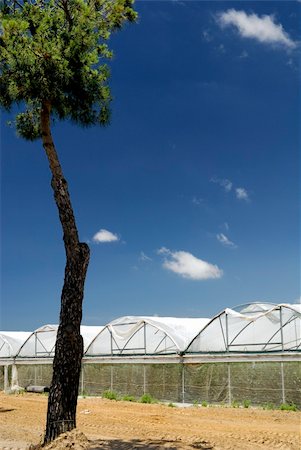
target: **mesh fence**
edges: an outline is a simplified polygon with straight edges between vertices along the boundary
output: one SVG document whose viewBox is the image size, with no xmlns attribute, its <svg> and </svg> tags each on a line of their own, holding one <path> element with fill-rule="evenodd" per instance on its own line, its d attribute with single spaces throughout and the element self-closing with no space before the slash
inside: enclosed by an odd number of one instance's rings
<svg viewBox="0 0 301 450">
<path fill-rule="evenodd" d="M 32 385 L 46 386 L 50 386 L 51 381 L 52 377 L 52 365 L 39 364 L 41 365 L 17 365 L 18 373 L 18 385 L 22 387 L 26 387 Z"/>
<path fill-rule="evenodd" d="M 4 390 L 4 366 L 0 366 L 0 390 Z"/>
<path fill-rule="evenodd" d="M 145 393 L 148 393 L 159 400 L 175 402 L 189 402 L 228 403 L 237 402 L 241 403 L 247 400 L 256 405 L 262 405 L 268 403 L 279 405 L 283 402 L 294 403 L 301 408 L 301 363 L 297 362 L 280 363 L 276 362 L 224 363 L 190 364 L 181 365 L 177 364 L 119 364 L 113 365 L 85 364 L 82 371 L 81 386 L 82 393 L 88 395 L 95 395 L 100 394 L 105 390 L 112 390 L 121 396 L 128 395 L 139 397 Z"/>
<path fill-rule="evenodd" d="M 269 403 L 277 406 L 284 402 L 296 404 L 301 409 L 301 362 L 246 362 L 242 363 L 168 364 L 96 364 L 89 363 L 83 364 L 80 382 L 80 395 L 100 395 L 106 390 L 115 391 L 119 396 L 130 395 L 138 398 L 146 392 L 161 401 L 176 402 L 200 403 L 204 402 L 221 404 L 235 402 L 242 403 L 247 400 L 254 405 L 263 405 Z M 18 365 L 18 384 L 24 387 L 31 385 L 50 385 L 52 374 L 52 365 Z M 0 367 L 0 389 L 3 389 L 3 367 Z"/>
</svg>

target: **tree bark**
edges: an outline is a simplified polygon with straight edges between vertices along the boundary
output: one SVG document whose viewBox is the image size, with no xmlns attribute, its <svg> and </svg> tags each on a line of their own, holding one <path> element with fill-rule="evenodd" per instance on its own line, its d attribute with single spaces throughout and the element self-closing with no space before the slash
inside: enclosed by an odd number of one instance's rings
<svg viewBox="0 0 301 450">
<path fill-rule="evenodd" d="M 51 106 L 50 102 L 45 101 L 42 105 L 41 112 L 41 128 L 43 145 L 48 159 L 52 177 L 51 184 L 63 231 L 63 237 L 66 255 L 65 276 L 61 299 L 60 321 L 57 336 L 53 366 L 53 376 L 49 394 L 46 429 L 43 443 L 46 444 L 64 432 L 69 431 L 76 427 L 76 411 L 81 363 L 83 352 L 83 340 L 80 334 L 80 327 L 82 316 L 82 305 L 87 268 L 89 263 L 89 246 L 85 243 L 80 243 L 73 211 L 66 181 L 64 177 L 51 134 L 50 122 Z"/>
</svg>

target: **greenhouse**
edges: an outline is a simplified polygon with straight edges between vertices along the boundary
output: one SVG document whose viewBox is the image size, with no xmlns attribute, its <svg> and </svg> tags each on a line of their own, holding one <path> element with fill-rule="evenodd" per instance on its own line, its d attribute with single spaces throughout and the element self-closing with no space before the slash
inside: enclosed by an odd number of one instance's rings
<svg viewBox="0 0 301 450">
<path fill-rule="evenodd" d="M 238 352 L 244 353 L 255 352 L 271 352 L 300 350 L 300 336 L 301 330 L 300 325 L 301 305 L 282 304 L 273 306 L 263 303 L 258 303 L 240 306 L 234 309 L 226 309 L 213 318 L 198 334 L 192 341 L 188 347 L 185 353 Z"/>
<path fill-rule="evenodd" d="M 270 402 L 276 405 L 287 402 L 301 406 L 301 304 L 274 304 L 258 302 L 231 308 L 227 308 L 211 318 L 182 318 L 147 316 L 123 316 L 102 326 L 81 326 L 81 333 L 85 342 L 79 393 L 87 395 L 101 395 L 106 390 L 115 390 L 118 394 L 139 396 L 147 392 L 157 399 L 175 402 L 194 402 L 227 403 L 249 401 L 253 404 L 262 404 Z M 45 325 L 32 332 L 0 332 L 0 389 L 9 390 L 17 386 L 24 388 L 29 385 L 50 385 L 53 359 L 58 325 Z"/>
<path fill-rule="evenodd" d="M 28 357 L 32 358 L 47 357 L 53 357 L 54 355 L 55 345 L 58 325 L 45 325 L 34 331 L 17 353 L 16 358 Z M 89 346 L 91 342 L 97 334 L 101 331 L 103 327 L 99 326 L 81 326 L 81 334 L 83 338 L 84 346 L 84 351 Z"/>
<path fill-rule="evenodd" d="M 101 330 L 91 343 L 85 352 L 85 356 L 114 356 L 137 355 L 147 355 L 151 356 L 156 355 L 179 354 L 183 353 L 187 346 L 196 335 L 209 321 L 210 319 L 161 317 L 131 316 L 125 316 L 111 322 Z"/>
<path fill-rule="evenodd" d="M 32 332 L 11 332 L 5 331 L 0 333 L 0 361 L 4 358 L 11 358 L 15 357 L 26 340 L 31 336 Z"/>
</svg>

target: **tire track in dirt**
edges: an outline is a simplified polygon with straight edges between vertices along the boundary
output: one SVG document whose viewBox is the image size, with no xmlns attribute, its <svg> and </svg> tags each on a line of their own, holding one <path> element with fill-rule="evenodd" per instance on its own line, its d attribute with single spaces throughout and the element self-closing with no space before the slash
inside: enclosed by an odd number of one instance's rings
<svg viewBox="0 0 301 450">
<path fill-rule="evenodd" d="M 196 449 L 233 450 L 255 450 L 259 449 L 280 450 L 300 450 L 300 412 L 274 411 L 265 411 L 258 409 L 223 408 L 219 407 L 197 408 L 171 408 L 164 405 L 149 405 L 126 402 L 118 402 L 94 398 L 87 398 L 78 400 L 78 409 L 77 424 L 80 430 L 93 440 L 91 450 L 95 442 L 102 443 L 101 450 L 156 449 L 191 450 Z M 28 394 L 20 396 L 10 396 L 0 393 L 0 450 L 15 450 L 20 449 L 25 450 L 31 443 L 36 444 L 40 441 L 45 425 L 47 398 L 38 394 Z"/>
</svg>

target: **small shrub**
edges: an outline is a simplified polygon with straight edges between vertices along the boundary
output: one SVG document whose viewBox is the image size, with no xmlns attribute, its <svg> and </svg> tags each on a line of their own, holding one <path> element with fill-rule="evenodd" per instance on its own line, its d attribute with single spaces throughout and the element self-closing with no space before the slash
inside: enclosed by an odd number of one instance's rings
<svg viewBox="0 0 301 450">
<path fill-rule="evenodd" d="M 249 408 L 251 404 L 251 401 L 249 400 L 244 400 L 243 403 L 243 407 L 245 408 Z"/>
<path fill-rule="evenodd" d="M 231 402 L 233 403 L 230 405 L 234 408 L 239 408 L 239 402 L 235 400 Z"/>
<path fill-rule="evenodd" d="M 205 401 L 202 401 L 201 406 L 203 407 L 207 407 L 208 405 L 209 404 Z"/>
<path fill-rule="evenodd" d="M 81 392 L 81 396 L 84 398 L 88 397 L 87 396 L 87 392 L 85 389 Z"/>
<path fill-rule="evenodd" d="M 147 394 L 142 395 L 140 399 L 141 404 L 142 403 L 146 403 L 150 404 L 153 403 L 157 403 L 157 400 L 152 397 L 151 395 L 146 393 Z"/>
<path fill-rule="evenodd" d="M 169 402 L 167 406 L 169 407 L 173 407 L 172 408 L 177 406 L 173 403 L 171 401 L 170 404 Z"/>
<path fill-rule="evenodd" d="M 293 403 L 283 403 L 281 404 L 279 409 L 281 410 L 288 411 L 296 411 L 298 410 L 297 406 Z"/>
<path fill-rule="evenodd" d="M 194 407 L 198 407 L 199 405 L 199 404 L 198 400 L 193 400 L 193 403 L 192 403 Z"/>
<path fill-rule="evenodd" d="M 122 400 L 125 401 L 131 402 L 135 402 L 137 401 L 135 397 L 130 395 L 124 395 L 126 396 L 122 397 Z"/>
<path fill-rule="evenodd" d="M 274 403 L 270 402 L 268 402 L 264 404 L 263 407 L 264 410 L 274 410 L 275 408 L 275 407 Z"/>
<path fill-rule="evenodd" d="M 110 400 L 117 400 L 118 398 L 118 396 L 116 392 L 111 390 L 107 390 L 103 392 L 102 397 Z"/>
</svg>

